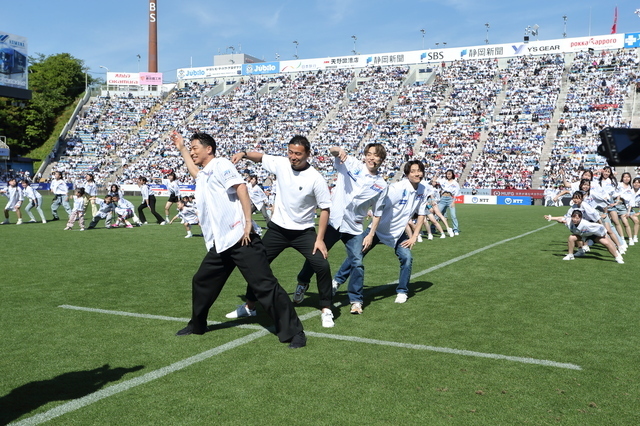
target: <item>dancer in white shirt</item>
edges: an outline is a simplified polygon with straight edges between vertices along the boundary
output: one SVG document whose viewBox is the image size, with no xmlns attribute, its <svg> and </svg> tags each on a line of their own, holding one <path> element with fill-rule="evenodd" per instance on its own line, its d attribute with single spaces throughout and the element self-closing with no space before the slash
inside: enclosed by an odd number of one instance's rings
<svg viewBox="0 0 640 426">
<path fill-rule="evenodd" d="M 4 225 L 10 223 L 9 216 L 9 211 L 13 211 L 17 214 L 18 219 L 16 223 L 18 225 L 22 224 L 22 217 L 20 209 L 21 205 L 23 201 L 23 195 L 22 188 L 17 184 L 17 180 L 14 178 L 10 178 L 8 182 L 8 186 L 6 190 L 1 190 L 0 192 L 8 198 L 8 201 L 4 209 L 5 220 L 0 224 Z"/>
<path fill-rule="evenodd" d="M 31 186 L 29 181 L 23 179 L 22 183 L 23 192 L 24 196 L 28 198 L 29 202 L 25 210 L 31 219 L 28 223 L 35 223 L 36 219 L 31 211 L 31 209 L 35 207 L 41 217 L 42 223 L 46 223 L 45 217 L 41 207 L 42 205 L 42 195 Z"/>
</svg>

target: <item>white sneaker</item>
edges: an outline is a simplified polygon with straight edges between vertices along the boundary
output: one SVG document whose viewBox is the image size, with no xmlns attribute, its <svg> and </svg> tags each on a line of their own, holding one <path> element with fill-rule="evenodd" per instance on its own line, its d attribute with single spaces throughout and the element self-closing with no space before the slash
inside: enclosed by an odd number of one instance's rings
<svg viewBox="0 0 640 426">
<path fill-rule="evenodd" d="M 626 246 L 622 245 L 624 246 L 619 246 L 618 249 L 619 253 L 622 255 L 626 254 Z"/>
<path fill-rule="evenodd" d="M 192 234 L 188 234 L 183 238 L 192 238 Z"/>
<path fill-rule="evenodd" d="M 573 254 L 568 254 L 561 260 L 573 260 L 575 259 Z"/>
<path fill-rule="evenodd" d="M 590 252 L 590 248 L 588 244 L 584 244 L 581 248 L 581 250 L 585 253 Z"/>
<path fill-rule="evenodd" d="M 630 246 L 634 246 L 635 244 L 635 242 L 633 238 L 629 238 L 629 242 L 628 245 Z"/>
<path fill-rule="evenodd" d="M 586 254 L 585 253 L 581 247 L 580 249 L 579 249 L 574 253 L 574 257 L 582 257 Z"/>
<path fill-rule="evenodd" d="M 621 255 L 617 255 L 619 256 L 615 257 L 616 262 L 620 264 L 624 264 L 624 261 Z"/>
<path fill-rule="evenodd" d="M 45 224 L 48 222 L 45 220 L 43 220 L 42 223 Z"/>
<path fill-rule="evenodd" d="M 354 302 L 352 303 L 351 304 L 350 313 L 356 315 L 362 314 L 363 310 L 362 308 L 362 304 L 359 302 Z"/>
<path fill-rule="evenodd" d="M 38 222 L 34 219 L 31 220 L 26 223 L 34 223 Z"/>
<path fill-rule="evenodd" d="M 293 298 L 293 302 L 297 304 L 301 303 L 303 301 L 305 293 L 309 287 L 309 284 L 302 284 L 298 283 Z"/>
<path fill-rule="evenodd" d="M 433 235 L 431 234 L 429 234 L 427 238 L 429 239 L 427 240 L 433 240 Z"/>
<path fill-rule="evenodd" d="M 256 316 L 257 315 L 256 310 L 250 310 L 246 304 L 238 305 L 237 309 L 225 315 L 227 319 L 228 318 L 232 318 L 231 319 L 235 318 L 248 317 Z"/>
<path fill-rule="evenodd" d="M 160 225 L 164 225 L 163 226 L 167 224 L 167 222 L 166 221 L 162 221 L 160 224 Z"/>
<path fill-rule="evenodd" d="M 441 234 L 439 238 L 441 239 L 445 239 L 446 237 L 444 233 L 442 234 Z"/>
<path fill-rule="evenodd" d="M 640 242 L 638 241 L 638 237 L 637 235 L 633 237 L 635 243 L 636 243 Z"/>
<path fill-rule="evenodd" d="M 397 296 L 395 300 L 395 303 L 404 303 L 407 301 L 408 297 L 406 293 L 397 293 Z"/>
<path fill-rule="evenodd" d="M 330 328 L 334 327 L 333 314 L 329 309 L 326 308 L 322 310 L 321 317 L 322 327 L 326 328 Z"/>
<path fill-rule="evenodd" d="M 0 225 L 10 224 L 10 223 L 9 219 L 6 219 L 6 220 L 0 223 Z"/>
<path fill-rule="evenodd" d="M 332 280 L 332 296 L 336 296 L 334 295 L 336 294 L 338 289 L 341 284 L 342 283 L 338 283 L 336 280 Z"/>
<path fill-rule="evenodd" d="M 450 237 L 454 237 L 454 232 L 452 228 L 447 228 L 447 231 Z"/>
<path fill-rule="evenodd" d="M 421 236 L 419 235 L 417 238 L 417 242 L 419 243 L 423 242 L 423 240 Z"/>
<path fill-rule="evenodd" d="M 23 222 L 21 218 L 17 220 L 16 225 L 20 225 L 24 223 Z"/>
<path fill-rule="evenodd" d="M 458 231 L 454 231 L 454 236 L 459 236 L 459 232 Z"/>
</svg>

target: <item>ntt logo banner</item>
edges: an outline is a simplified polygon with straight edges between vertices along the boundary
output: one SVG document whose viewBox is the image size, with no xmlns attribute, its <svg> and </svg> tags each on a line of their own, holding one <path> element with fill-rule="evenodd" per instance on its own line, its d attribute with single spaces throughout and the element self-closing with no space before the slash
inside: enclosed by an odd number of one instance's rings
<svg viewBox="0 0 640 426">
<path fill-rule="evenodd" d="M 280 62 L 270 62 L 272 63 L 244 64 L 242 66 L 242 74 L 245 75 L 272 74 L 280 73 Z"/>
<path fill-rule="evenodd" d="M 531 197 L 523 196 L 497 196 L 497 205 L 522 205 L 531 206 Z"/>
</svg>

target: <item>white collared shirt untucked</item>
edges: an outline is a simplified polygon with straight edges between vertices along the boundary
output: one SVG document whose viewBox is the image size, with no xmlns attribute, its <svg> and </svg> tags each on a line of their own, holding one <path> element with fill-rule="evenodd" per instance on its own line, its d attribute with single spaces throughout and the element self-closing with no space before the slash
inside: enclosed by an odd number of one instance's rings
<svg viewBox="0 0 640 426">
<path fill-rule="evenodd" d="M 245 219 L 241 204 L 234 186 L 245 182 L 234 166 L 227 158 L 214 158 L 196 175 L 196 194 L 198 215 L 207 250 L 215 246 L 216 252 L 221 253 L 236 244 L 243 237 Z"/>
</svg>

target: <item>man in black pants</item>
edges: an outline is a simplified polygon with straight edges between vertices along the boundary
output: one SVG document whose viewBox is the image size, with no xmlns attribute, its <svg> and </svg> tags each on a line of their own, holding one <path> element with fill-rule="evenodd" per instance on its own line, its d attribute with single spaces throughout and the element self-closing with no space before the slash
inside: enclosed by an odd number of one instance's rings
<svg viewBox="0 0 640 426">
<path fill-rule="evenodd" d="M 274 205 L 274 211 L 263 239 L 269 262 L 273 261 L 285 248 L 292 247 L 302 254 L 309 263 L 316 274 L 321 312 L 321 323 L 323 327 L 329 328 L 334 326 L 333 315 L 331 310 L 332 300 L 332 280 L 324 238 L 328 223 L 331 201 L 327 183 L 320 173 L 308 163 L 311 152 L 310 144 L 306 137 L 297 135 L 290 140 L 287 147 L 287 157 L 269 155 L 258 152 L 238 152 L 230 159 L 234 164 L 244 158 L 262 163 L 263 168 L 276 176 L 276 197 Z M 255 315 L 256 297 L 248 287 L 246 294 L 246 304 L 241 305 L 234 311 L 227 314 L 227 318 L 235 318 Z M 297 286 L 293 301 L 298 304 L 303 300 L 308 284 Z M 315 219 L 316 208 L 321 208 L 317 233 L 315 229 Z"/>
<path fill-rule="evenodd" d="M 192 136 L 190 150 L 185 147 L 182 137 L 175 131 L 171 138 L 181 154 L 190 173 L 196 180 L 196 194 L 198 214 L 208 252 L 192 280 L 192 318 L 186 327 L 176 333 L 180 336 L 205 333 L 207 329 L 207 318 L 209 310 L 218 296 L 231 273 L 237 267 L 258 299 L 275 323 L 276 333 L 281 342 L 290 342 L 289 348 L 299 348 L 307 345 L 303 328 L 291 301 L 271 271 L 264 246 L 259 236 L 253 232 L 251 217 L 251 204 L 246 185 L 234 166 L 229 160 L 215 156 L 216 144 L 212 137 L 204 133 L 197 133 Z"/>
</svg>

